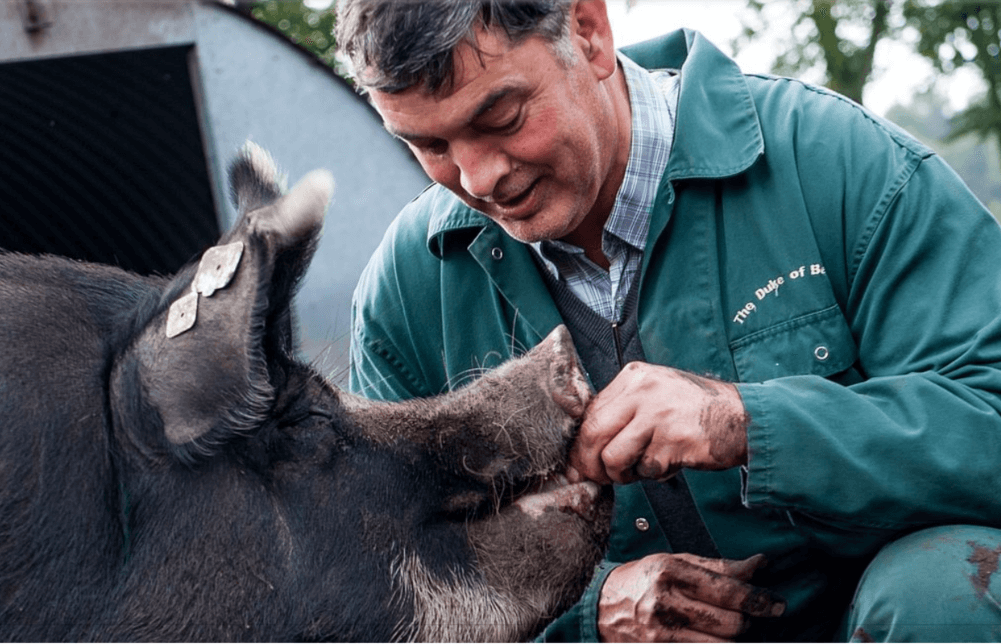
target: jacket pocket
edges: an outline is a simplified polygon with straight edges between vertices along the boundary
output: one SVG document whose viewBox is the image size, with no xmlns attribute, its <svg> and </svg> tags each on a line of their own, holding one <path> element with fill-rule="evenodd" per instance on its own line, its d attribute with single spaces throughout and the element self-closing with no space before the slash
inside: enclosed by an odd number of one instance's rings
<svg viewBox="0 0 1001 644">
<path fill-rule="evenodd" d="M 858 350 L 846 321 L 837 305 L 801 316 L 772 326 L 732 342 L 730 347 L 740 382 L 760 382 L 784 376 L 805 375 L 830 376 L 850 368 L 857 360 Z"/>
</svg>

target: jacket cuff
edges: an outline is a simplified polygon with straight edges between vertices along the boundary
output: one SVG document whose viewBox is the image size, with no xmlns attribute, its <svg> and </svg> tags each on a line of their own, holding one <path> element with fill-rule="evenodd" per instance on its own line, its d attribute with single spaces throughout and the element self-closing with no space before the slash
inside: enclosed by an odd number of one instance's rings
<svg viewBox="0 0 1001 644">
<path fill-rule="evenodd" d="M 598 606 L 600 598 L 601 590 L 609 574 L 622 564 L 603 561 L 597 566 L 593 577 L 579 603 L 583 608 L 581 619 L 581 634 L 583 642 L 600 642 L 597 621 Z"/>
<path fill-rule="evenodd" d="M 597 619 L 598 603 L 602 587 L 609 573 L 621 564 L 603 561 L 596 566 L 591 580 L 579 601 L 566 612 L 547 626 L 543 632 L 536 638 L 535 642 L 596 642 L 600 641 L 597 628 Z"/>
<path fill-rule="evenodd" d="M 765 504 L 771 501 L 773 461 L 774 456 L 771 448 L 772 434 L 768 419 L 768 414 L 761 386 L 741 382 L 737 387 L 747 413 L 752 420 L 747 429 L 748 453 L 748 464 L 741 467 L 741 502 L 746 507 L 751 508 Z"/>
</svg>

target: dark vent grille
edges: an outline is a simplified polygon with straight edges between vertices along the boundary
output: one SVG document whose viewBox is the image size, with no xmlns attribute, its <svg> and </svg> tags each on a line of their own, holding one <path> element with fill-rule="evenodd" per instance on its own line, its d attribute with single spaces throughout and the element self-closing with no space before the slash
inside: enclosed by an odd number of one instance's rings
<svg viewBox="0 0 1001 644">
<path fill-rule="evenodd" d="M 21 252 L 58 254 L 85 260 L 117 265 L 141 273 L 170 274 L 217 240 L 219 232 L 188 68 L 189 46 L 0 64 L 0 247 Z"/>
</svg>

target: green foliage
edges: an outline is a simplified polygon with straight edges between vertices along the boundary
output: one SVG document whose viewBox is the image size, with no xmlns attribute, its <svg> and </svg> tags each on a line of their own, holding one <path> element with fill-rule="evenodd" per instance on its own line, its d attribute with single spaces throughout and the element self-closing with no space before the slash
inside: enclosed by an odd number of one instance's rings
<svg viewBox="0 0 1001 644">
<path fill-rule="evenodd" d="M 941 73 L 948 74 L 965 65 L 978 70 L 987 87 L 985 95 L 952 119 L 949 137 L 954 140 L 973 133 L 983 140 L 993 139 L 1001 152 L 1001 0 L 981 2 L 954 0 L 792 0 L 782 3 L 750 0 L 743 34 L 734 44 L 735 48 L 745 46 L 764 34 L 778 39 L 778 49 L 783 52 L 775 59 L 773 71 L 794 77 L 810 73 L 821 76 L 827 86 L 861 103 L 864 86 L 872 77 L 875 49 L 881 39 L 894 39 L 912 45 L 918 53 L 929 59 Z M 786 24 L 777 27 L 777 17 L 785 18 Z M 790 12 L 794 15 L 790 28 L 787 21 Z"/>
<path fill-rule="evenodd" d="M 950 137 L 955 138 L 974 133 L 982 139 L 993 138 L 1001 146 L 1001 2 L 965 2 L 954 0 L 931 2 L 927 0 L 909 0 L 905 3 L 904 12 L 907 22 L 921 32 L 916 51 L 930 60 L 942 72 L 949 73 L 960 67 L 971 66 L 978 70 L 987 87 L 985 94 L 953 119 Z"/>
<path fill-rule="evenodd" d="M 989 140 L 985 141 L 975 135 L 949 136 L 952 125 L 945 115 L 946 101 L 938 92 L 931 91 L 918 95 L 906 106 L 898 105 L 888 110 L 887 118 L 903 128 L 937 152 L 963 179 L 977 197 L 988 206 L 997 219 L 1001 220 L 1001 156 L 996 142 Z"/>
<path fill-rule="evenodd" d="M 333 34 L 335 22 L 335 12 L 332 5 L 328 8 L 315 10 L 308 7 L 300 0 L 265 0 L 245 4 L 241 3 L 241 9 L 248 11 L 252 17 L 277 29 L 294 43 L 308 50 L 324 63 L 340 73 L 340 65 L 335 57 L 336 45 Z"/>
<path fill-rule="evenodd" d="M 830 88 L 858 102 L 862 103 L 862 90 L 872 75 L 875 50 L 880 39 L 886 36 L 890 29 L 891 3 L 884 0 L 793 0 L 781 3 L 749 0 L 748 5 L 751 11 L 745 18 L 743 35 L 734 43 L 735 48 L 744 47 L 764 32 L 775 38 L 781 28 L 783 36 L 779 36 L 778 48 L 781 52 L 774 61 L 773 70 L 781 75 L 800 76 L 808 72 L 820 73 L 823 77 L 822 82 Z M 790 12 L 793 16 L 792 26 L 778 23 L 787 20 Z"/>
</svg>

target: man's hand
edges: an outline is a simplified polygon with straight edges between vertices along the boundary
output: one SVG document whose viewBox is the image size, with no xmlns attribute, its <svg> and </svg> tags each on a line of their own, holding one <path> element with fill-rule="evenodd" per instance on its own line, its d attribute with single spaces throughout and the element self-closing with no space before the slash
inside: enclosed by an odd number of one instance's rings
<svg viewBox="0 0 1001 644">
<path fill-rule="evenodd" d="M 746 583 L 765 560 L 761 554 L 742 561 L 703 558 L 687 554 L 654 554 L 639 560 L 624 564 L 611 572 L 603 585 L 598 606 L 598 628 L 601 639 L 609 642 L 642 641 L 672 642 L 677 641 L 698 642 L 731 640 L 746 630 L 751 617 L 777 617 L 785 610 L 785 603 L 767 591 Z"/>
<path fill-rule="evenodd" d="M 578 437 L 569 455 L 570 466 L 586 478 L 601 483 L 628 483 L 638 478 L 657 479 L 667 478 L 683 468 L 721 470 L 747 463 L 747 427 L 749 420 L 735 385 L 661 366 L 635 362 L 627 365 L 606 388 L 597 394 L 587 408 Z"/>
</svg>

